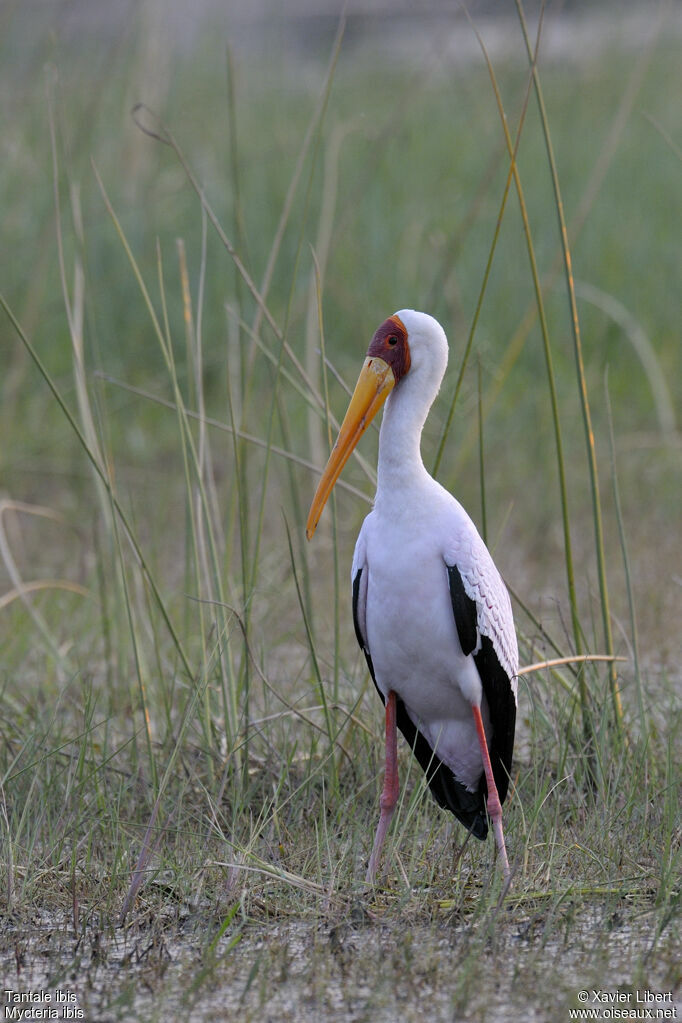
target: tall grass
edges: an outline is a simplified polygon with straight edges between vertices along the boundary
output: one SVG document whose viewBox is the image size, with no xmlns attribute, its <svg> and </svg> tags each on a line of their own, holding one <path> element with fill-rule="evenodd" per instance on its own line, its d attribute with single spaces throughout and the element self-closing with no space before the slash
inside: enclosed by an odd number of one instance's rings
<svg viewBox="0 0 682 1023">
<path fill-rule="evenodd" d="M 325 63 L 310 64 L 311 89 L 280 65 L 253 71 L 229 49 L 224 96 L 204 69 L 219 57 L 187 58 L 162 111 L 136 106 L 126 141 L 140 177 L 128 181 L 108 123 L 72 124 L 85 73 L 74 55 L 74 85 L 49 75 L 46 94 L 15 128 L 19 152 L 47 132 L 48 174 L 32 210 L 8 170 L 1 185 L 26 216 L 12 239 L 26 280 L 9 270 L 2 285 L 10 367 L 2 380 L 5 498 L 0 513 L 3 747 L 0 757 L 2 888 L 7 906 L 24 921 L 38 907 L 62 919 L 74 963 L 81 943 L 181 934 L 189 917 L 204 962 L 190 985 L 194 994 L 219 981 L 261 921 L 439 923 L 460 934 L 450 1006 L 475 1006 L 492 937 L 525 927 L 539 963 L 549 942 L 569 941 L 571 914 L 596 912 L 595 934 L 625 905 L 648 917 L 639 969 L 678 933 L 680 851 L 675 809 L 678 699 L 668 674 L 675 661 L 663 607 L 680 590 L 664 545 L 659 557 L 641 521 L 675 527 L 679 445 L 673 412 L 660 432 L 646 377 L 632 380 L 633 352 L 614 341 L 594 304 L 581 309 L 574 274 L 628 300 L 639 270 L 624 279 L 616 232 L 630 213 L 630 250 L 653 265 L 675 246 L 676 224 L 652 203 L 645 219 L 627 189 L 652 123 L 631 113 L 636 103 L 662 121 L 677 62 L 662 40 L 652 40 L 632 69 L 616 54 L 580 70 L 542 64 L 542 32 L 532 41 L 519 3 L 519 50 L 529 63 L 496 63 L 484 41 L 481 64 L 458 74 L 432 50 L 430 72 L 405 75 L 392 60 L 379 70 L 345 54 L 342 22 Z M 357 365 L 376 321 L 428 293 L 451 339 L 451 367 L 424 442 L 424 457 L 481 522 L 512 590 L 523 663 L 590 652 L 625 655 L 629 662 L 559 663 L 520 678 L 519 743 L 506 819 L 515 882 L 502 910 L 492 844 L 468 843 L 429 799 L 409 751 L 401 753 L 402 795 L 386 856 L 385 886 L 370 898 L 361 884 L 376 812 L 381 768 L 381 720 L 352 630 L 345 582 L 355 535 L 373 490 L 373 439 L 348 468 L 311 548 L 304 543 L 305 513 Z M 661 339 L 646 357 L 679 400 L 676 302 L 653 274 L 631 314 Z M 662 157 L 647 168 L 647 196 L 675 193 L 680 166 Z M 246 952 L 243 1003 L 266 1004 L 269 993 L 255 982 L 262 958 Z M 191 83 L 199 110 L 227 128 L 209 133 L 183 113 L 183 96 Z M 120 98 L 135 70 L 125 61 L 110 74 Z M 583 101 L 590 75 L 599 77 L 603 109 Z M 566 270 L 559 306 L 554 251 Z M 599 468 L 613 479 L 613 500 L 599 486 Z M 640 475 L 652 495 L 640 519 Z M 612 231 L 613 251 L 601 241 L 605 223 Z M 642 573 L 653 558 L 659 577 Z"/>
</svg>

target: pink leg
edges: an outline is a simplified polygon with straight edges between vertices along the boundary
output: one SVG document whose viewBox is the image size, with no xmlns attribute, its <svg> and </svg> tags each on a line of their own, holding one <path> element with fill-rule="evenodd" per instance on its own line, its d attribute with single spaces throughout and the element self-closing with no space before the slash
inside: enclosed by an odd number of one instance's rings
<svg viewBox="0 0 682 1023">
<path fill-rule="evenodd" d="M 397 801 L 399 792 L 399 782 L 397 764 L 396 696 L 395 692 L 389 691 L 385 709 L 386 715 L 385 738 L 386 748 L 384 786 L 380 800 L 380 817 L 370 858 L 366 878 L 366 883 L 373 883 L 383 845 Z"/>
<path fill-rule="evenodd" d="M 472 707 L 483 763 L 487 785 L 487 811 L 492 823 L 497 848 L 502 860 L 503 870 L 505 880 L 508 884 L 510 877 L 510 869 L 507 856 L 502 823 L 502 809 L 494 779 L 484 727 L 479 706 Z"/>
</svg>

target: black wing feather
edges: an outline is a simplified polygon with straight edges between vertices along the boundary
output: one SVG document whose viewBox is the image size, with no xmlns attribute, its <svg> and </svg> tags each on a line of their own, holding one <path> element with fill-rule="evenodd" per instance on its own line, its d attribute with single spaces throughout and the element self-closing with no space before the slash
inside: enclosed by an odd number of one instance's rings
<svg viewBox="0 0 682 1023">
<path fill-rule="evenodd" d="M 516 704 L 509 676 L 500 663 L 490 637 L 481 635 L 479 649 L 474 658 L 488 706 L 492 731 L 492 738 L 489 749 L 494 778 L 500 800 L 503 803 L 507 794 L 512 758 L 515 728 Z M 472 654 L 478 645 L 477 604 L 466 592 L 458 566 L 447 566 L 450 593 L 454 617 L 461 646 L 465 655 Z M 483 792 L 488 794 L 484 775 L 482 781 Z"/>
<path fill-rule="evenodd" d="M 511 769 L 515 730 L 516 704 L 509 677 L 502 667 L 489 637 L 481 636 L 481 648 L 474 658 L 488 705 L 492 730 L 492 739 L 489 749 L 494 778 L 500 801 L 504 802 L 507 794 Z M 486 792 L 485 777 L 482 777 Z"/>
<path fill-rule="evenodd" d="M 477 610 L 475 601 L 466 594 L 461 575 L 456 565 L 447 566 L 450 597 L 456 626 L 461 647 L 466 657 L 476 649 L 478 642 Z"/>
<path fill-rule="evenodd" d="M 397 725 L 425 773 L 428 785 L 437 803 L 443 808 L 450 811 L 459 821 L 479 839 L 485 839 L 488 831 L 488 822 L 485 807 L 485 780 L 476 792 L 471 792 L 457 780 L 449 767 L 442 762 L 410 718 L 402 701 L 397 697 L 396 704 Z M 370 651 L 360 625 L 358 609 L 362 569 L 358 569 L 352 584 L 354 628 L 358 642 L 365 655 L 372 679 L 383 704 L 385 699 L 377 684 Z"/>
</svg>

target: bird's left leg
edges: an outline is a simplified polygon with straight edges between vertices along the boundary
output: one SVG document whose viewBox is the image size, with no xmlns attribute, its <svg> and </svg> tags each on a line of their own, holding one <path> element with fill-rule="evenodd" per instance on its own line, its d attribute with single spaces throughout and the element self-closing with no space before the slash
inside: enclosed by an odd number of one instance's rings
<svg viewBox="0 0 682 1023">
<path fill-rule="evenodd" d="M 380 817 L 366 875 L 366 883 L 373 883 L 383 845 L 397 802 L 399 791 L 399 782 L 397 762 L 396 693 L 391 690 L 387 696 L 385 711 L 386 720 L 385 733 L 386 750 L 384 784 L 380 802 Z"/>
<path fill-rule="evenodd" d="M 502 860 L 503 870 L 505 880 L 508 884 L 510 877 L 510 869 L 506 849 L 502 823 L 502 808 L 494 778 L 480 707 L 474 706 L 472 708 L 485 772 L 487 787 L 487 811 L 492 823 L 497 848 Z"/>
</svg>

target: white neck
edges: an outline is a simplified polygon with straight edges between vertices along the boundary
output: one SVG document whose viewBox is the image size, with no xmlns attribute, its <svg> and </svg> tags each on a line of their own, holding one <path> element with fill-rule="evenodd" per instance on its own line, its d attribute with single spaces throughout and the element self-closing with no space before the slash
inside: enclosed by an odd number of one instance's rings
<svg viewBox="0 0 682 1023">
<path fill-rule="evenodd" d="M 395 503 L 398 493 L 404 500 L 408 491 L 417 488 L 429 476 L 421 458 L 420 445 L 424 423 L 439 387 L 440 381 L 435 382 L 435 387 L 424 386 L 431 382 L 420 379 L 421 374 L 415 373 L 404 378 L 390 395 L 385 406 L 380 432 L 376 498 L 375 507 L 385 501 Z"/>
</svg>

